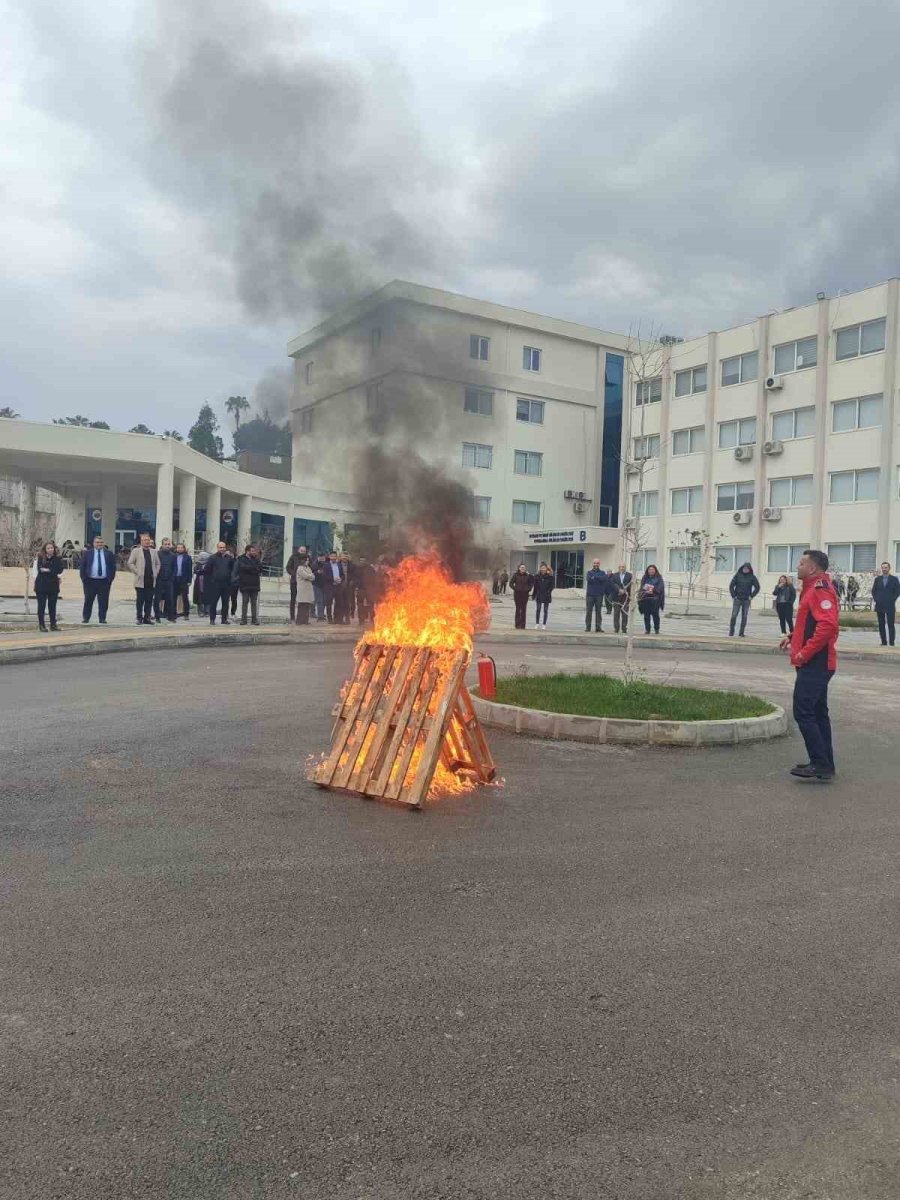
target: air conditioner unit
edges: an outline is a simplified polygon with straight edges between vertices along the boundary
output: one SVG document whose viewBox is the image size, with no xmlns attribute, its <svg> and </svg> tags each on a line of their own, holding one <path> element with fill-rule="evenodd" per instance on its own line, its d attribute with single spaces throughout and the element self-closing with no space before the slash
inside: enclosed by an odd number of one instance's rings
<svg viewBox="0 0 900 1200">
<path fill-rule="evenodd" d="M 623 528 L 627 530 L 634 530 L 637 526 L 638 520 L 634 517 L 626 517 L 623 522 Z"/>
<path fill-rule="evenodd" d="M 640 473 L 640 468 L 637 464 L 629 462 L 630 463 L 626 463 L 625 470 L 626 475 L 633 476 Z"/>
<path fill-rule="evenodd" d="M 781 390 L 784 385 L 783 377 L 773 376 L 766 377 L 765 384 L 766 390 L 771 391 Z"/>
<path fill-rule="evenodd" d="M 778 440 L 770 440 L 763 443 L 763 455 L 777 455 L 783 453 L 784 449 L 783 441 Z"/>
<path fill-rule="evenodd" d="M 782 517 L 782 510 L 778 507 L 764 507 L 761 512 L 762 519 L 766 521 L 779 521 Z"/>
<path fill-rule="evenodd" d="M 574 497 L 576 500 L 583 501 L 585 498 L 585 493 L 582 491 L 578 491 L 574 493 Z"/>
<path fill-rule="evenodd" d="M 581 513 L 585 512 L 587 507 L 584 503 L 580 501 L 576 501 L 573 505 L 573 511 L 576 513 Z"/>
<path fill-rule="evenodd" d="M 564 498 L 568 500 L 574 499 L 576 494 L 573 489 L 566 489 L 564 492 Z"/>
<path fill-rule="evenodd" d="M 753 456 L 753 447 L 749 445 L 742 445 L 736 447 L 734 450 L 734 458 L 738 461 L 746 462 L 751 460 Z"/>
<path fill-rule="evenodd" d="M 750 524 L 752 517 L 752 510 L 738 510 L 733 513 L 732 519 L 735 524 L 743 525 Z"/>
</svg>

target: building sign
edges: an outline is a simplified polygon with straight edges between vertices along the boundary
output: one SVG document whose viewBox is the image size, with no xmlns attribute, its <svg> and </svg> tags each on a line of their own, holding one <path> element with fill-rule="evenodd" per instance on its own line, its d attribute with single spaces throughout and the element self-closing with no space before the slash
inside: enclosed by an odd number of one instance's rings
<svg viewBox="0 0 900 1200">
<path fill-rule="evenodd" d="M 549 531 L 542 531 L 528 532 L 527 537 L 532 545 L 555 543 L 587 542 L 587 528 L 582 528 L 577 530 Z"/>
</svg>

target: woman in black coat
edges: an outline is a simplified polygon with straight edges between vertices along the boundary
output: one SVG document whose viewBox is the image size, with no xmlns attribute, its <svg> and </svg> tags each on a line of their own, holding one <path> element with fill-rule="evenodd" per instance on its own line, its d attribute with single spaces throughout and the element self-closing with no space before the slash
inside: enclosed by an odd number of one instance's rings
<svg viewBox="0 0 900 1200">
<path fill-rule="evenodd" d="M 528 571 L 525 564 L 519 564 L 518 569 L 511 575 L 510 583 L 515 605 L 515 629 L 526 629 L 527 603 L 534 587 L 534 578 Z"/>
<path fill-rule="evenodd" d="M 652 621 L 655 634 L 659 634 L 660 624 L 660 614 L 664 610 L 665 600 L 665 588 L 664 581 L 654 564 L 649 564 L 646 569 L 642 578 L 639 589 L 638 609 L 644 617 L 645 631 L 649 635 Z"/>
<path fill-rule="evenodd" d="M 788 576 L 783 574 L 779 579 L 773 594 L 775 601 L 775 607 L 779 620 L 782 634 L 793 633 L 794 627 L 793 617 L 796 598 L 796 591 Z"/>
<path fill-rule="evenodd" d="M 45 615 L 49 609 L 50 627 L 52 631 L 58 631 L 57 616 L 57 604 L 60 588 L 60 576 L 65 567 L 55 542 L 51 541 L 45 544 L 38 553 L 33 566 L 34 582 L 34 591 L 37 599 L 39 627 L 41 631 L 46 632 Z"/>
<path fill-rule="evenodd" d="M 536 627 L 546 629 L 547 625 L 549 606 L 552 600 L 552 594 L 555 584 L 555 579 L 552 571 L 546 563 L 541 563 L 538 573 L 534 578 L 533 595 L 536 602 Z"/>
</svg>

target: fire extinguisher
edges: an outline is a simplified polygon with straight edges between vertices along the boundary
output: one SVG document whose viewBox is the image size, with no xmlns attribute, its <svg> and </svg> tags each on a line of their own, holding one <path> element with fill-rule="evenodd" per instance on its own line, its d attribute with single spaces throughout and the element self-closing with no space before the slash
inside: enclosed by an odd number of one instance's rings
<svg viewBox="0 0 900 1200">
<path fill-rule="evenodd" d="M 479 695 L 486 700 L 494 699 L 496 695 L 496 681 L 497 675 L 495 662 L 492 657 L 480 653 L 477 665 L 479 685 Z"/>
</svg>

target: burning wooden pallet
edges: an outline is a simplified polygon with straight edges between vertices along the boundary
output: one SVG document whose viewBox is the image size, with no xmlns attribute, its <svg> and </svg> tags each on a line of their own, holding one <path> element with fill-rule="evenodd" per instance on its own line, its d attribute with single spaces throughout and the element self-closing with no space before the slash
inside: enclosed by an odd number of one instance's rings
<svg viewBox="0 0 900 1200">
<path fill-rule="evenodd" d="M 469 657 L 467 651 L 368 643 L 359 647 L 355 671 L 337 708 L 330 751 L 313 769 L 310 777 L 318 786 L 355 792 L 368 797 L 396 800 L 416 808 L 422 805 L 437 770 L 442 776 L 467 777 L 482 783 L 492 782 L 497 772 L 463 680 Z"/>
</svg>

